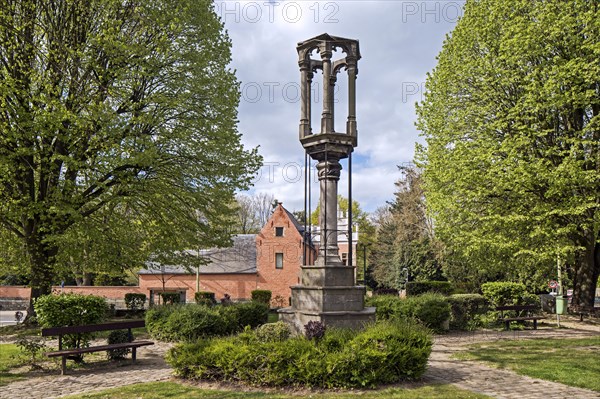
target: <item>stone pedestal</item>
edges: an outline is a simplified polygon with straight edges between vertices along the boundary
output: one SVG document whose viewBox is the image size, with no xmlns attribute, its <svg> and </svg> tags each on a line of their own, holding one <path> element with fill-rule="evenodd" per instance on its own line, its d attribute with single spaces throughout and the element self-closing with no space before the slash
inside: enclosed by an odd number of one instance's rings
<svg viewBox="0 0 600 399">
<path fill-rule="evenodd" d="M 280 309 L 279 314 L 280 320 L 287 322 L 296 334 L 303 334 L 304 326 L 310 321 L 321 321 L 328 327 L 349 328 L 357 329 L 368 323 L 375 321 L 375 308 L 364 308 L 365 286 L 354 286 L 354 268 L 346 266 L 326 266 L 306 266 L 302 268 L 301 284 L 292 287 L 292 307 Z"/>
</svg>

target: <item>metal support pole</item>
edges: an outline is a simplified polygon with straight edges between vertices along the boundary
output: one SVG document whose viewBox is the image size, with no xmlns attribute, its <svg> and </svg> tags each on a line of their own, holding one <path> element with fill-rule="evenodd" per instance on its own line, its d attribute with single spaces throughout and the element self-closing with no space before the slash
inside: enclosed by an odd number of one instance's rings
<svg viewBox="0 0 600 399">
<path fill-rule="evenodd" d="M 352 209 L 352 153 L 350 152 L 348 156 L 348 265 L 352 267 L 353 265 L 353 235 L 352 222 L 353 218 Z"/>
</svg>

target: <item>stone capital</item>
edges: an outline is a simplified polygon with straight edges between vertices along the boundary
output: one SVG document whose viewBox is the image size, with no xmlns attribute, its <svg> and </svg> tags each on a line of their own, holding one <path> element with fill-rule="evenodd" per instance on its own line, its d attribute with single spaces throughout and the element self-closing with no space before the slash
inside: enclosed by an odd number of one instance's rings
<svg viewBox="0 0 600 399">
<path fill-rule="evenodd" d="M 339 181 L 342 167 L 338 160 L 328 160 L 326 161 L 321 161 L 317 163 L 316 167 L 318 172 L 318 176 L 319 180 L 332 180 Z"/>
</svg>

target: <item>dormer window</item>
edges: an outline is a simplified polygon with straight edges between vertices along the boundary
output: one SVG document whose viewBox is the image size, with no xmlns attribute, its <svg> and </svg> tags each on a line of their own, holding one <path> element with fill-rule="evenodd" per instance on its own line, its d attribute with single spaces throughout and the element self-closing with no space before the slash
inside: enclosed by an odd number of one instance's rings
<svg viewBox="0 0 600 399">
<path fill-rule="evenodd" d="M 283 232 L 284 228 L 282 227 L 276 227 L 275 230 L 275 236 L 278 237 L 283 237 Z"/>
</svg>

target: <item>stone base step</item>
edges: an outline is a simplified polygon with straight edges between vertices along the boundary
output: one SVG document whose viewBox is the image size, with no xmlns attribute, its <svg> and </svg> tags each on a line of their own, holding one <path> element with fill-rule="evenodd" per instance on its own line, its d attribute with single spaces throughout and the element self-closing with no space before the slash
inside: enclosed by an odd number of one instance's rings
<svg viewBox="0 0 600 399">
<path fill-rule="evenodd" d="M 366 324 L 375 323 L 375 307 L 364 308 L 359 311 L 315 311 L 297 310 L 290 307 L 278 310 L 280 320 L 289 324 L 296 335 L 304 334 L 304 326 L 310 321 L 321 321 L 326 327 L 359 329 L 363 328 Z"/>
</svg>

